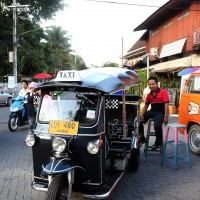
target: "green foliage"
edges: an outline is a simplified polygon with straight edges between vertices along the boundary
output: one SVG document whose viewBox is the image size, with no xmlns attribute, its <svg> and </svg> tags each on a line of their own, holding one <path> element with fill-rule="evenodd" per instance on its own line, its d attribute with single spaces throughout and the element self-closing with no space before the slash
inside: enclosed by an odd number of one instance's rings
<svg viewBox="0 0 200 200">
<path fill-rule="evenodd" d="M 143 71 L 139 69 L 137 72 L 140 78 L 141 82 L 141 89 L 142 91 L 146 88 L 147 84 L 147 71 L 145 70 Z"/>
<path fill-rule="evenodd" d="M 74 60 L 74 66 L 75 64 L 74 68 L 77 70 L 82 70 L 87 69 L 87 68 L 84 61 L 81 56 L 77 55 L 72 55 L 72 59 Z"/>
<path fill-rule="evenodd" d="M 0 74 L 1 76 L 12 73 L 12 65 L 8 60 L 8 55 L 9 53 L 11 47 L 12 49 L 12 12 L 11 14 L 8 10 L 4 10 L 3 2 L 1 2 L 0 7 L 0 45 Z"/>
<path fill-rule="evenodd" d="M 47 20 L 52 18 L 58 11 L 63 10 L 66 5 L 64 4 L 65 0 L 23 0 L 17 0 L 17 4 L 18 3 L 21 5 L 29 5 L 29 7 L 27 8 L 21 8 L 19 12 L 18 13 L 18 17 L 19 19 L 24 18 L 31 20 L 35 23 L 41 21 L 39 20 L 43 19 Z M 6 7 L 12 5 L 12 1 L 10 0 L 2 0 L 0 4 L 0 9 L 5 12 L 8 13 L 10 12 L 10 8 Z M 30 17 L 31 15 L 31 19 Z"/>
<path fill-rule="evenodd" d="M 19 77 L 25 76 L 29 76 L 33 75 L 38 72 L 41 72 L 41 67 L 44 67 L 45 69 L 46 64 L 44 52 L 45 51 L 45 47 L 44 43 L 41 43 L 40 40 L 45 38 L 44 32 L 42 29 L 38 29 L 40 30 L 33 31 L 29 33 L 22 34 L 19 38 L 18 55 L 18 73 Z M 35 28 L 39 28 L 39 26 L 36 26 L 31 29 L 28 30 L 34 30 Z M 30 26 L 29 26 L 30 28 L 32 27 Z"/>
<path fill-rule="evenodd" d="M 120 67 L 120 65 L 116 63 L 111 62 L 107 61 L 109 62 L 105 62 L 102 67 Z"/>
<path fill-rule="evenodd" d="M 150 75 L 153 76 L 157 78 L 158 80 L 159 83 L 160 81 L 160 87 L 165 88 L 179 88 L 180 86 L 180 78 L 178 77 L 173 76 L 172 78 L 168 78 L 165 76 L 161 76 L 157 74 L 154 73 Z"/>
<path fill-rule="evenodd" d="M 20 4 L 28 4 L 29 6 L 30 11 L 26 14 L 30 16 L 31 15 L 33 16 L 33 20 L 36 21 L 36 22 L 41 20 L 42 19 L 46 19 L 44 20 L 51 19 L 54 15 L 55 17 L 56 12 L 61 11 L 59 10 L 64 10 L 65 5 L 66 6 L 64 2 L 66 1 L 62 0 L 30 0 L 22 0 L 24 1 Z M 19 0 L 17 1 L 21 2 Z"/>
<path fill-rule="evenodd" d="M 18 43 L 15 45 L 18 45 L 17 59 L 18 77 L 31 76 L 35 75 L 36 73 L 45 72 L 53 74 L 55 76 L 59 70 L 68 69 L 77 69 L 79 70 L 87 68 L 83 60 L 80 56 L 76 56 L 76 66 L 75 68 L 74 55 L 70 54 L 72 53 L 71 44 L 71 37 L 68 32 L 64 30 L 60 27 L 55 26 L 45 32 L 44 31 L 37 22 L 38 22 L 42 19 L 50 19 L 54 16 L 56 12 L 64 8 L 64 0 L 43 0 L 45 1 L 37 0 L 17 0 L 17 4 L 18 3 L 22 5 L 28 4 L 30 8 L 26 9 L 21 9 L 17 14 L 17 33 Z M 12 1 L 4 0 L 0 4 L 0 51 L 0 77 L 9 74 L 13 74 L 13 63 L 9 63 L 8 58 L 9 51 L 13 51 L 13 14 L 11 9 L 6 6 L 13 4 Z M 40 41 L 42 40 L 46 41 L 46 43 Z"/>
<path fill-rule="evenodd" d="M 46 49 L 47 55 L 46 53 L 47 58 L 46 60 L 47 64 L 49 67 L 48 72 L 52 74 L 56 75 L 59 70 L 68 69 L 72 69 L 72 61 L 71 57 L 70 52 L 72 52 L 70 43 L 70 36 L 67 35 L 67 31 L 62 30 L 61 27 L 59 27 L 54 26 L 51 30 L 47 30 L 46 32 L 47 34 L 46 41 L 47 39 Z"/>
<path fill-rule="evenodd" d="M 30 75 L 29 76 L 38 71 L 42 68 L 43 70 L 47 69 L 47 65 L 45 59 L 45 55 L 44 48 L 42 44 L 40 44 L 40 39 L 42 39 L 44 34 L 42 30 L 38 30 L 27 34 L 21 35 L 19 42 L 18 55 L 18 76 Z M 51 19 L 59 10 L 63 10 L 65 6 L 64 0 L 31 0 L 16 0 L 21 5 L 29 5 L 28 9 L 24 8 L 18 9 L 17 16 L 17 35 L 36 28 L 41 27 L 35 22 L 39 22 L 42 19 Z M 13 64 L 8 62 L 8 57 L 9 51 L 13 51 L 13 13 L 11 8 L 8 8 L 8 6 L 12 5 L 12 1 L 8 0 L 2 0 L 0 4 L 0 51 L 0 75 L 1 77 L 8 74 L 13 74 Z"/>
</svg>

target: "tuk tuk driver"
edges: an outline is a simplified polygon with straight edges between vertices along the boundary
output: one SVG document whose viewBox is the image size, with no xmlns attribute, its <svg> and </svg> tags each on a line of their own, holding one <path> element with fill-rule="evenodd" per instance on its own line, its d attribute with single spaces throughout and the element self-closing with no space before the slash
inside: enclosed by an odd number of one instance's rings
<svg viewBox="0 0 200 200">
<path fill-rule="evenodd" d="M 162 129 L 162 125 L 163 121 L 166 125 L 168 123 L 169 109 L 169 98 L 168 93 L 165 89 L 161 88 L 158 87 L 158 81 L 156 77 L 149 77 L 147 81 L 147 83 L 150 89 L 150 93 L 146 95 L 145 104 L 142 111 L 141 116 L 141 120 L 143 123 L 144 124 L 151 118 L 153 119 L 154 123 L 154 128 L 156 136 L 155 144 L 152 146 L 152 150 L 156 150 L 162 143 L 162 137 L 163 132 Z M 147 110 L 149 105 L 151 105 L 151 108 L 148 112 Z"/>
</svg>

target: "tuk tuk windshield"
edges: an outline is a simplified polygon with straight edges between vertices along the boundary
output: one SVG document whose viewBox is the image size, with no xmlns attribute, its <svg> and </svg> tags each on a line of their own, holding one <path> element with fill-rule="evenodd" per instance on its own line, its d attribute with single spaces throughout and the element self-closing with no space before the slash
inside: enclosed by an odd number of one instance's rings
<svg viewBox="0 0 200 200">
<path fill-rule="evenodd" d="M 62 91 L 64 92 L 57 91 L 53 91 L 43 95 L 43 97 L 41 101 L 41 106 L 40 108 L 38 117 L 40 122 L 47 123 L 51 120 L 60 120 L 75 121 L 79 121 L 80 126 L 81 125 L 89 125 L 94 123 L 96 119 L 97 113 L 98 98 L 98 94 L 94 93 L 88 93 L 69 91 Z"/>
</svg>

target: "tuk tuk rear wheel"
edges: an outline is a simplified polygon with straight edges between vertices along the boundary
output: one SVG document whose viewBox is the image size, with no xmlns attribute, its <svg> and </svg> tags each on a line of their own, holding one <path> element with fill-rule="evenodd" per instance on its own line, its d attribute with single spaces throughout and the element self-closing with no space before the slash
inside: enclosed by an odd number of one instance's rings
<svg viewBox="0 0 200 200">
<path fill-rule="evenodd" d="M 67 176 L 60 175 L 55 177 L 54 177 L 48 188 L 47 197 L 46 199 L 49 200 L 67 200 L 68 198 L 68 181 Z"/>
<path fill-rule="evenodd" d="M 189 129 L 188 133 L 189 139 L 189 147 L 191 152 L 196 155 L 200 155 L 200 126 L 198 125 L 192 125 Z"/>
<path fill-rule="evenodd" d="M 131 151 L 130 157 L 128 161 L 128 166 L 130 171 L 132 172 L 136 172 L 138 170 L 140 161 L 140 148 L 133 148 Z"/>
</svg>

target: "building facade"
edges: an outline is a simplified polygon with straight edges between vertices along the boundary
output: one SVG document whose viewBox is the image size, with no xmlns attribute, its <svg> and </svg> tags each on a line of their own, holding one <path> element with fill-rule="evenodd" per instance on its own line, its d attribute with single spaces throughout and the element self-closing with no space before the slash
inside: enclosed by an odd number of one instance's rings
<svg viewBox="0 0 200 200">
<path fill-rule="evenodd" d="M 157 73 L 176 72 L 188 67 L 200 67 L 200 1 L 190 0 L 170 0 L 150 16 L 144 22 L 133 30 L 136 31 L 146 30 L 145 34 L 135 43 L 129 51 L 124 57 L 126 60 L 125 64 L 134 68 L 138 61 L 143 59 L 145 54 L 149 54 L 149 60 L 150 69 L 153 69 L 153 72 Z M 137 44 L 141 44 L 140 46 Z"/>
<path fill-rule="evenodd" d="M 177 95 L 173 97 L 174 106 L 178 107 L 180 94 L 180 88 L 177 83 L 180 82 L 181 77 L 177 77 L 177 73 L 183 69 L 193 67 L 200 67 L 200 0 L 170 0 L 150 16 L 142 23 L 133 30 L 136 31 L 147 30 L 135 44 L 142 44 L 141 46 L 133 45 L 129 52 L 123 57 L 126 59 L 126 63 L 134 69 L 139 68 L 158 74 L 158 76 L 165 76 L 168 81 L 169 85 L 174 81 L 176 84 L 174 87 L 176 87 L 174 91 L 177 91 Z M 148 62 L 145 62 L 146 55 L 148 55 Z M 138 60 L 143 62 L 138 64 Z"/>
<path fill-rule="evenodd" d="M 164 5 L 155 12 L 148 18 L 144 22 L 133 30 L 136 31 L 146 30 L 146 32 L 140 39 L 141 41 L 145 41 L 145 50 L 144 54 L 149 54 L 149 64 L 153 71 L 157 73 L 176 72 L 188 67 L 200 67 L 200 1 L 190 0 L 192 1 L 184 0 L 170 0 Z M 126 63 L 129 63 L 129 58 L 133 60 L 135 58 L 129 56 L 130 52 L 123 57 L 127 59 Z M 133 52 L 137 49 L 132 49 Z M 133 68 L 135 63 L 132 63 Z"/>
</svg>

